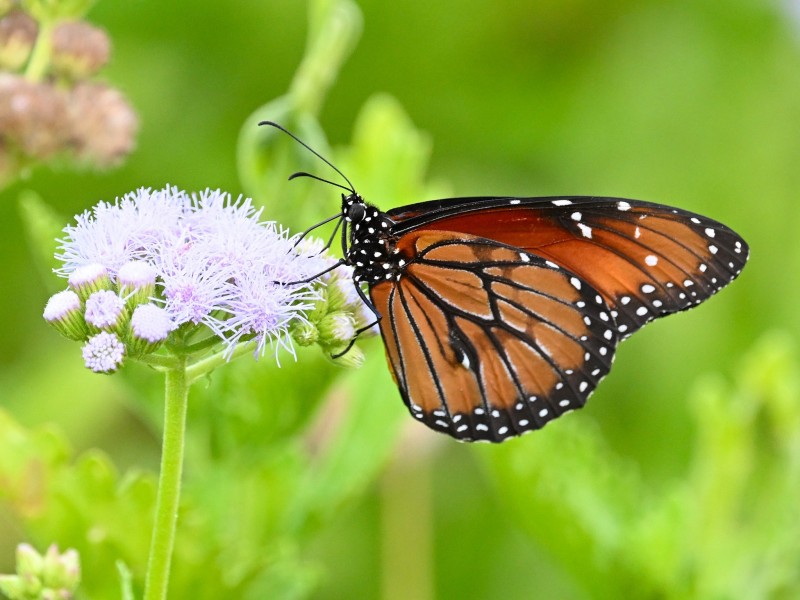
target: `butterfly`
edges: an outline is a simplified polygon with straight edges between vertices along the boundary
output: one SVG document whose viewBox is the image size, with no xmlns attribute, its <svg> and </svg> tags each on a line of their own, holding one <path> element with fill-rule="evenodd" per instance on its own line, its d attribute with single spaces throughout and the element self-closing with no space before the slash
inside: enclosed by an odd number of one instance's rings
<svg viewBox="0 0 800 600">
<path fill-rule="evenodd" d="M 349 188 L 307 173 L 297 173 L 344 188 L 340 213 L 322 223 L 339 220 L 343 257 L 336 265 L 352 265 L 357 291 L 376 317 L 385 346 L 388 365 L 409 413 L 430 428 L 463 441 L 501 441 L 541 427 L 565 413 L 582 407 L 611 367 L 617 345 L 651 320 L 695 307 L 738 277 L 748 258 L 750 248 L 738 234 L 716 220 L 670 206 L 631 199 L 584 196 L 530 197 L 475 197 L 434 200 L 383 211 L 366 202 L 338 169 L 278 124 L 264 122 L 288 133 L 340 174 Z"/>
</svg>

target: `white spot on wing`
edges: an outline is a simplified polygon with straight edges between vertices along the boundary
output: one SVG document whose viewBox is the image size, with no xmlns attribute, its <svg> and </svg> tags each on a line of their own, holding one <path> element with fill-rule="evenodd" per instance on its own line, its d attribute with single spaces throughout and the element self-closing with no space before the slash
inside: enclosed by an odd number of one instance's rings
<svg viewBox="0 0 800 600">
<path fill-rule="evenodd" d="M 618 210 L 623 211 L 627 211 L 631 209 L 631 205 L 628 202 L 624 201 L 618 201 L 617 206 Z"/>
<path fill-rule="evenodd" d="M 592 237 L 592 228 L 582 223 L 578 223 L 578 227 L 580 230 L 583 236 L 589 239 L 593 238 Z"/>
<path fill-rule="evenodd" d="M 654 255 L 647 255 L 645 259 L 645 263 L 650 266 L 654 266 L 657 265 L 658 261 L 658 257 Z"/>
<path fill-rule="evenodd" d="M 571 205 L 573 201 L 565 199 L 560 199 L 562 200 L 556 200 L 552 201 L 552 204 L 556 206 L 564 206 Z"/>
</svg>

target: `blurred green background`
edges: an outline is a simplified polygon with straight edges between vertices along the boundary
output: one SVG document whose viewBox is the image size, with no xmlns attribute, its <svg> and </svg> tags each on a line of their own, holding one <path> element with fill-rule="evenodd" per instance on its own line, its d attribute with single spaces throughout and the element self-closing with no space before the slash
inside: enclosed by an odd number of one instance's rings
<svg viewBox="0 0 800 600">
<path fill-rule="evenodd" d="M 249 395 L 218 413 L 257 411 L 270 423 L 270 402 L 290 406 L 294 421 L 324 423 L 349 391 L 382 408 L 382 420 L 359 419 L 357 427 L 382 440 L 380 459 L 353 484 L 334 507 L 294 539 L 290 552 L 312 583 L 277 596 L 327 598 L 589 598 L 640 597 L 753 598 L 796 597 L 800 542 L 783 539 L 790 507 L 797 506 L 800 456 L 795 338 L 798 327 L 800 184 L 800 4 L 787 0 L 632 0 L 559 2 L 359 0 L 364 31 L 318 112 L 320 127 L 358 191 L 383 208 L 421 201 L 431 188 L 453 195 L 609 195 L 665 202 L 716 218 L 742 234 L 752 248 L 751 262 L 738 281 L 698 309 L 652 324 L 620 347 L 614 369 L 585 409 L 541 431 L 497 447 L 456 444 L 410 423 L 387 370 L 379 342 L 367 343 L 368 364 L 358 374 L 339 371 L 312 357 L 280 376 L 288 399 L 277 399 L 252 383 Z M 86 373 L 75 345 L 61 339 L 40 319 L 43 306 L 56 281 L 39 270 L 19 212 L 19 193 L 32 189 L 65 218 L 138 187 L 172 184 L 191 191 L 212 187 L 246 194 L 237 166 L 237 142 L 243 122 L 255 109 L 285 94 L 303 56 L 308 32 L 308 6 L 295 0 L 227 3 L 197 0 L 117 2 L 100 0 L 88 17 L 113 39 L 113 60 L 102 76 L 125 93 L 141 117 L 138 149 L 119 169 L 95 173 L 41 168 L 2 192 L 0 250 L 5 258 L 0 345 L 0 405 L 26 428 L 54 422 L 77 453 L 96 447 L 108 454 L 118 470 L 157 468 L 160 380 L 142 368 L 124 377 L 106 378 Z M 419 196 L 383 197 L 373 178 L 390 163 L 367 170 L 349 149 L 362 108 L 377 93 L 388 93 L 420 132 L 418 158 L 434 185 L 407 186 Z M 306 214 L 295 212 L 289 196 L 257 198 L 296 231 L 339 209 L 338 192 L 325 186 L 296 182 L 311 198 Z M 198 391 L 189 423 L 197 456 L 215 456 L 206 427 L 216 413 L 214 387 Z M 0 573 L 13 570 L 13 546 L 29 536 L 15 511 L 0 509 Z M 212 503 L 224 549 L 236 559 L 237 530 L 226 528 L 225 509 L 247 502 L 256 514 L 262 499 L 231 494 Z M 232 447 L 239 457 L 269 445 L 275 430 L 251 430 Z M 258 370 L 274 372 L 267 359 L 234 371 L 256 382 Z M 267 172 L 280 183 L 301 164 Z M 354 454 L 376 452 L 366 443 L 347 447 Z M 365 147 L 391 144 L 377 133 Z M 643 577 L 639 560 L 651 564 L 653 573 Z M 186 470 L 192 495 L 192 453 Z M 315 173 L 329 176 L 322 165 L 310 163 Z M 707 482 L 720 484 L 713 492 L 702 492 Z M 715 527 L 703 519 L 722 514 Z"/>
</svg>

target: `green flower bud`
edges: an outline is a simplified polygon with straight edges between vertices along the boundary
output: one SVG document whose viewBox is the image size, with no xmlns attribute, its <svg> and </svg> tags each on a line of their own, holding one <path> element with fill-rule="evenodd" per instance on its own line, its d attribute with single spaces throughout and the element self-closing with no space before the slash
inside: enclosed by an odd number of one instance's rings
<svg viewBox="0 0 800 600">
<path fill-rule="evenodd" d="M 306 321 L 296 321 L 291 330 L 291 336 L 294 342 L 303 347 L 312 345 L 318 341 L 319 337 L 319 330 L 313 323 Z"/>
<path fill-rule="evenodd" d="M 77 294 L 71 290 L 65 290 L 54 295 L 48 301 L 43 314 L 44 319 L 58 330 L 61 334 L 70 339 L 78 341 L 88 338 L 89 330 L 84 318 L 82 304 Z"/>
<path fill-rule="evenodd" d="M 17 572 L 22 578 L 31 577 L 37 578 L 41 575 L 44 564 L 44 559 L 32 546 L 26 543 L 22 543 L 18 545 L 16 552 L 16 560 Z"/>
<path fill-rule="evenodd" d="M 322 318 L 318 323 L 319 337 L 319 343 L 325 346 L 341 346 L 351 341 L 355 336 L 355 322 L 352 313 L 343 311 L 331 313 Z"/>
<path fill-rule="evenodd" d="M 58 552 L 58 547 L 54 544 L 49 547 L 44 557 L 42 572 L 42 582 L 52 593 L 52 598 L 56 599 L 65 597 L 64 592 L 68 594 L 75 590 L 80 580 L 80 570 L 78 553 L 73 549 L 69 549 L 62 554 Z M 42 598 L 45 598 L 43 589 Z"/>
<path fill-rule="evenodd" d="M 365 359 L 365 354 L 358 346 L 354 345 L 344 354 L 340 356 L 336 356 L 347 348 L 347 344 L 331 350 L 327 355 L 331 360 L 335 364 L 342 367 L 355 369 L 363 366 Z"/>
<path fill-rule="evenodd" d="M 92 293 L 103 290 L 110 290 L 114 288 L 110 277 L 105 267 L 97 263 L 93 263 L 76 268 L 70 275 L 68 279 L 69 287 L 75 291 L 84 303 Z"/>
</svg>

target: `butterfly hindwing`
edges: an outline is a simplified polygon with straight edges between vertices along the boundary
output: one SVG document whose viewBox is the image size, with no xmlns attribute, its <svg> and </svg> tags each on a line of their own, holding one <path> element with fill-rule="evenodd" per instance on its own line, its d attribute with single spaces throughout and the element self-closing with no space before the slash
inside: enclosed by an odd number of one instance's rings
<svg viewBox="0 0 800 600">
<path fill-rule="evenodd" d="M 617 341 L 613 318 L 603 297 L 583 280 L 552 262 L 499 242 L 446 231 L 423 231 L 406 234 L 398 248 L 408 262 L 398 279 L 371 286 L 370 293 L 381 320 L 388 361 L 410 413 L 433 428 L 461 439 L 499 441 L 541 426 L 565 412 L 580 407 L 610 368 Z"/>
</svg>

